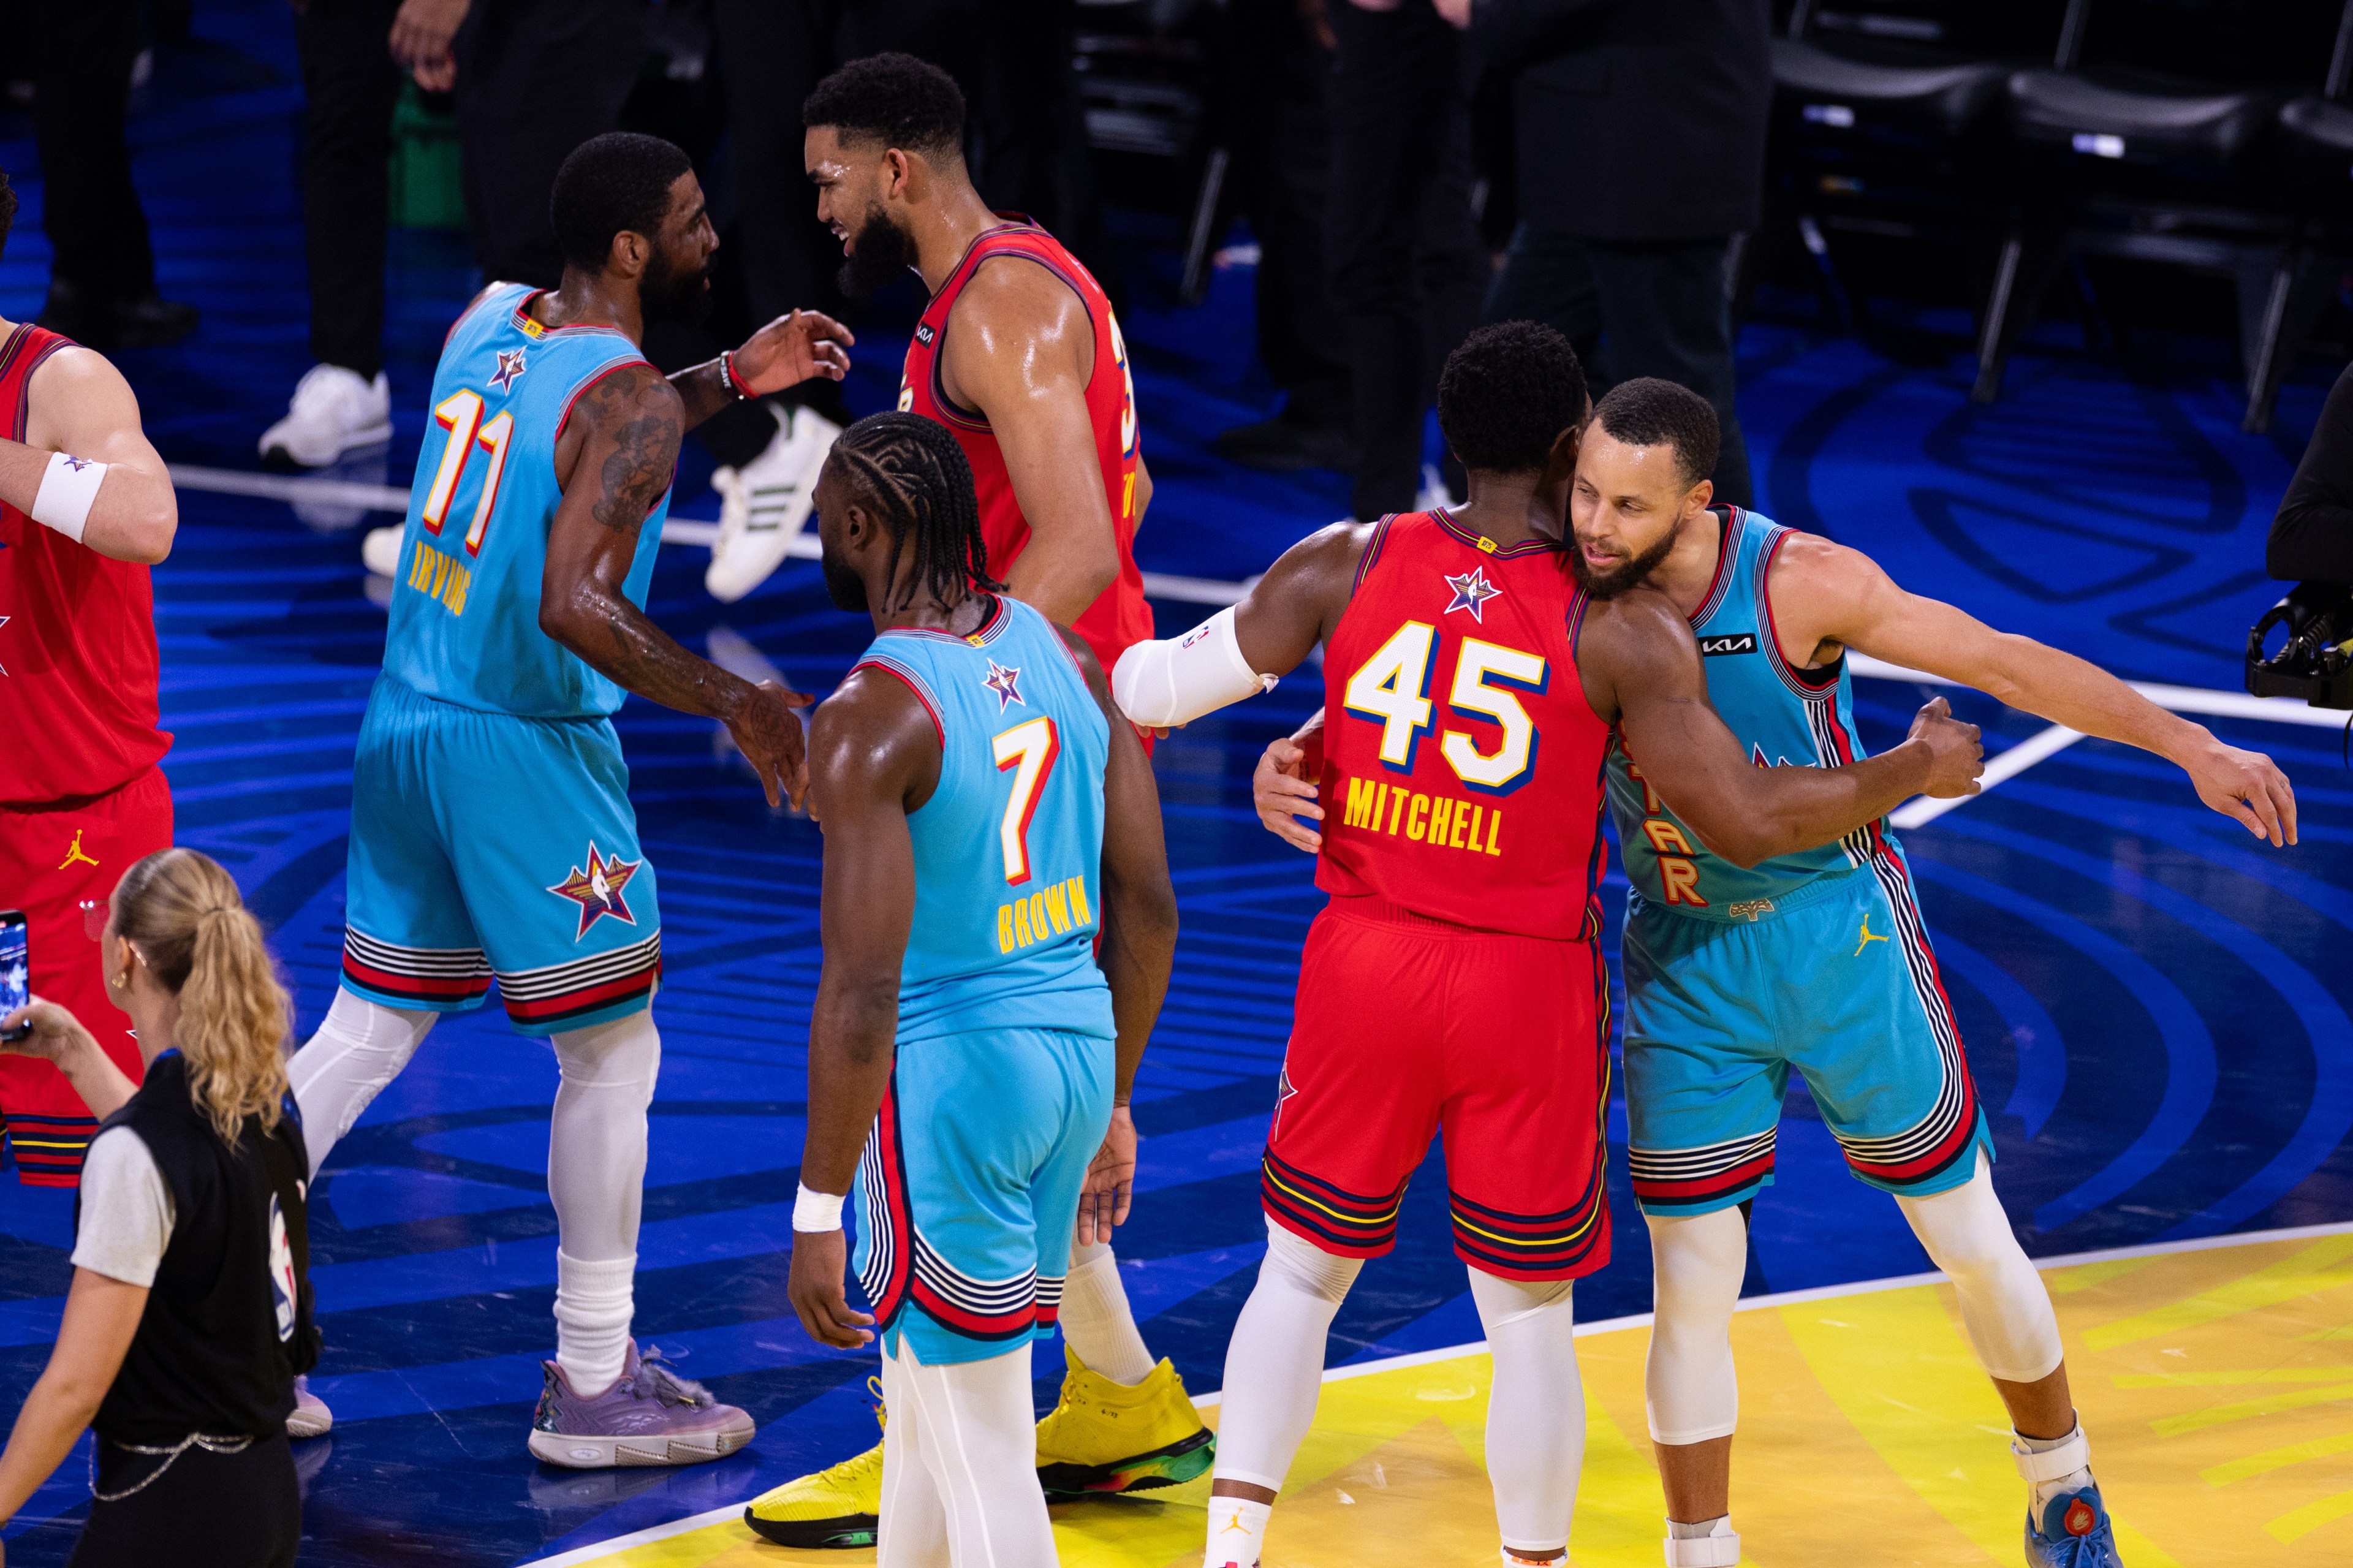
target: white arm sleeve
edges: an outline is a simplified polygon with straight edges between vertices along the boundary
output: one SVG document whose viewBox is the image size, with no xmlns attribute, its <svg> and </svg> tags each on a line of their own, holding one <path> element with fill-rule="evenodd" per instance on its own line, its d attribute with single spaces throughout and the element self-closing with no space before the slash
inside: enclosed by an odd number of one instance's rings
<svg viewBox="0 0 2353 1568">
<path fill-rule="evenodd" d="M 81 1175 L 81 1213 L 71 1264 L 127 1284 L 151 1289 L 175 1219 L 172 1197 L 146 1145 L 129 1127 L 119 1126 L 105 1131 L 89 1146 Z"/>
<path fill-rule="evenodd" d="M 1233 608 L 1229 606 L 1178 639 L 1146 641 L 1133 645 L 1120 656 L 1111 676 L 1112 693 L 1123 712 L 1134 723 L 1158 728 L 1183 725 L 1223 707 L 1275 687 L 1278 678 L 1253 671 L 1239 648 Z"/>
</svg>

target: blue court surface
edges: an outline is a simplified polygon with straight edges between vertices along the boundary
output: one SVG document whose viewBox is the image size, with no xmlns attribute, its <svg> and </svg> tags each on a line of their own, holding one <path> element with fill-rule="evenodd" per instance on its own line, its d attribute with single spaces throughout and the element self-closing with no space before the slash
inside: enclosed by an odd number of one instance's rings
<svg viewBox="0 0 2353 1568">
<path fill-rule="evenodd" d="M 667 910 L 664 1044 L 639 1261 L 638 1332 L 762 1423 L 752 1447 L 693 1469 L 575 1473 L 539 1468 L 522 1446 L 552 1331 L 555 1222 L 543 1185 L 553 1057 L 490 1011 L 447 1023 L 336 1152 L 313 1205 L 312 1266 L 328 1346 L 314 1385 L 338 1414 L 334 1435 L 305 1448 L 307 1563 L 531 1561 L 725 1505 L 871 1443 L 867 1358 L 814 1347 L 783 1296 L 817 949 L 818 831 L 769 807 L 710 725 L 633 700 L 618 720 Z M 2202 808 L 2169 765 L 2104 742 L 2072 745 L 1906 837 L 2000 1154 L 2000 1187 L 2030 1250 L 2041 1256 L 2353 1218 L 2353 789 L 2337 727 L 2213 719 L 2228 739 L 2273 752 L 2299 787 L 2304 844 L 2277 852 Z M 2242 436 L 2233 344 L 2150 342 L 2131 365 L 2085 353 L 2072 326 L 2038 328 L 1993 407 L 1972 405 L 1966 321 L 1922 318 L 1902 362 L 1827 331 L 1805 300 L 1767 298 L 1743 336 L 1743 408 L 1765 512 L 1872 552 L 1903 582 L 2143 681 L 2233 691 L 2245 628 L 2277 591 L 2261 576 L 2262 541 L 2333 368 L 2307 365 L 2270 437 Z M 181 837 L 227 863 L 274 935 L 309 1032 L 329 1005 L 340 943 L 353 742 L 385 627 L 360 563 L 359 529 L 391 520 L 334 497 L 286 500 L 186 486 L 178 548 L 154 578 Z M 1141 1078 L 1142 1192 L 1119 1248 L 1147 1341 L 1208 1392 L 1263 1245 L 1255 1174 L 1314 891 L 1310 863 L 1257 826 L 1246 783 L 1258 750 L 1319 700 L 1306 671 L 1267 698 L 1172 738 L 1156 755 L 1184 924 L 1176 984 Z M 309 363 L 292 144 L 300 101 L 285 8 L 249 0 L 200 9 L 196 47 L 165 55 L 132 131 L 165 292 L 206 312 L 188 343 L 121 356 L 156 444 L 175 465 L 249 470 L 255 439 Z M 1345 509 L 1340 475 L 1271 479 L 1221 464 L 1208 439 L 1277 399 L 1250 356 L 1250 273 L 1221 271 L 1204 307 L 1176 306 L 1171 249 L 1139 218 L 1124 295 L 1148 457 L 1160 489 L 1137 548 L 1147 572 L 1233 581 Z M 1852 1179 L 1800 1088 L 1781 1137 L 1779 1181 L 1757 1205 L 1751 1294 L 1915 1274 L 1928 1266 L 1888 1200 Z M 1335 1326 L 1332 1359 L 1362 1361 L 1479 1339 L 1433 1154 L 1409 1194 L 1398 1252 L 1369 1268 Z M 828 689 L 866 638 L 798 560 L 743 604 L 722 608 L 702 592 L 703 550 L 664 550 L 650 608 L 690 647 L 732 631 L 804 689 Z M 0 1177 L 0 1405 L 12 1411 L 47 1357 L 68 1277 L 71 1198 Z M 456 236 L 396 236 L 391 370 L 399 433 L 388 455 L 341 477 L 406 488 L 440 333 L 473 285 Z M 29 125 L 5 111 L 0 154 L 26 199 L 0 277 L 0 316 L 34 315 L 47 272 Z M 1648 1259 L 1623 1167 L 1623 1106 L 1612 1110 L 1616 1259 L 1577 1292 L 1584 1320 L 1648 1310 Z M 62 1563 L 89 1499 L 77 1456 L 7 1531 L 11 1563 Z M 862 329 L 852 405 L 889 405 L 906 321 L 903 300 Z M 1882 678 L 1857 687 L 1867 739 L 1895 737 L 1927 689 Z M 2046 726 L 1967 695 L 1995 752 Z M 708 458 L 690 445 L 677 514 L 709 520 Z M 1208 613 L 1200 602 L 1159 601 L 1164 636 Z M 1060 1356 L 1040 1347 L 1039 1397 L 1050 1399 Z"/>
</svg>

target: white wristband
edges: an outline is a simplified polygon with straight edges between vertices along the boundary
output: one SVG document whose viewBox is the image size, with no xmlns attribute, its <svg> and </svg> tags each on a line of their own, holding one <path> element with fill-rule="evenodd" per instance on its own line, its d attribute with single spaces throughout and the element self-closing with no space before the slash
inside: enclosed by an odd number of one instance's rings
<svg viewBox="0 0 2353 1568">
<path fill-rule="evenodd" d="M 51 455 L 29 513 L 33 520 L 80 543 L 90 512 L 110 466 L 60 453 Z"/>
<path fill-rule="evenodd" d="M 804 1184 L 798 1185 L 792 1220 L 792 1228 L 797 1233 L 818 1233 L 838 1231 L 842 1228 L 840 1216 L 845 1201 L 845 1196 L 814 1191 Z"/>
</svg>

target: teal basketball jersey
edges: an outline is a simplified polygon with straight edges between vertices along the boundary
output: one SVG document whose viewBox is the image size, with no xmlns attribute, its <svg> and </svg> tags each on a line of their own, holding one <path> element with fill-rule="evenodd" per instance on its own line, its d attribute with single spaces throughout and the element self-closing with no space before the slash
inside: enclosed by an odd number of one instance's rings
<svg viewBox="0 0 2353 1568">
<path fill-rule="evenodd" d="M 556 443 L 576 399 L 594 382 L 644 357 L 619 330 L 599 326 L 547 328 L 526 313 L 535 289 L 512 283 L 491 289 L 453 325 L 436 369 L 429 425 L 414 478 L 387 635 L 385 668 L 389 674 L 428 697 L 478 710 L 547 718 L 607 716 L 621 706 L 624 690 L 540 630 L 539 615 L 549 527 L 562 497 L 553 464 Z M 624 593 L 643 605 L 670 500 L 667 489 L 642 528 Z"/>
<path fill-rule="evenodd" d="M 1866 756 L 1853 728 L 1851 681 L 1842 658 L 1818 670 L 1796 670 L 1783 660 L 1773 629 L 1766 583 L 1775 552 L 1792 530 L 1734 507 L 1710 513 L 1723 531 L 1715 582 L 1691 622 L 1701 648 L 1710 700 L 1754 764 L 1838 766 Z M 1709 853 L 1694 832 L 1677 819 L 1614 738 L 1608 763 L 1608 791 L 1627 876 L 1637 897 L 1678 911 L 1723 920 L 1752 919 L 1817 877 L 1864 865 L 1894 843 L 1883 820 L 1867 825 L 1831 845 L 1772 858 L 1747 869 Z"/>
<path fill-rule="evenodd" d="M 855 668 L 879 669 L 905 683 L 927 710 L 939 733 L 943 755 L 937 786 L 909 817 L 916 874 L 916 907 L 902 966 L 898 1035 L 901 1043 L 976 1030 L 1037 1028 L 1114 1038 L 1109 988 L 1095 960 L 1109 731 L 1104 715 L 1056 629 L 1034 607 L 999 595 L 983 629 L 965 637 L 935 630 L 896 629 L 880 634 Z"/>
</svg>

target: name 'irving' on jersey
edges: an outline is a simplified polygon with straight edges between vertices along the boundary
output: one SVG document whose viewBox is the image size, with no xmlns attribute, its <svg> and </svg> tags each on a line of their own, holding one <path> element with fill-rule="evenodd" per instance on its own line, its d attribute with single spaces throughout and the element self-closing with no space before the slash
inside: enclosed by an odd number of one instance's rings
<svg viewBox="0 0 2353 1568">
<path fill-rule="evenodd" d="M 538 629 L 549 522 L 562 499 L 554 456 L 573 406 L 590 385 L 618 367 L 643 361 L 636 346 L 617 329 L 596 325 L 547 327 L 524 313 L 534 289 L 505 284 L 486 294 L 454 327 L 438 366 L 432 395 L 433 425 L 427 433 L 414 479 L 386 647 L 386 669 L 409 686 L 439 700 L 491 711 L 551 718 L 607 716 L 621 707 L 623 689 Z M 643 524 L 624 592 L 632 602 L 643 605 L 670 498 L 667 489 Z"/>
</svg>

